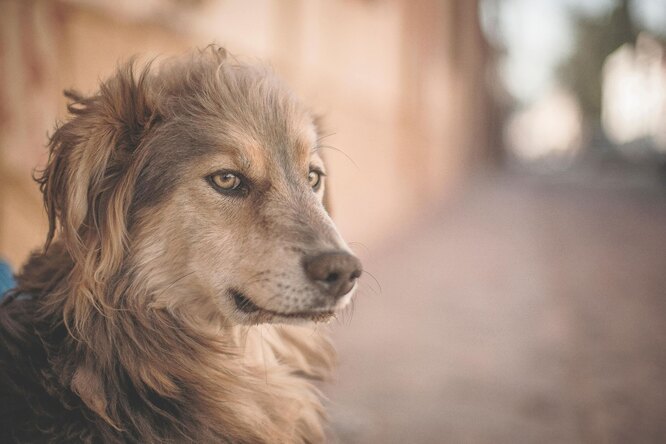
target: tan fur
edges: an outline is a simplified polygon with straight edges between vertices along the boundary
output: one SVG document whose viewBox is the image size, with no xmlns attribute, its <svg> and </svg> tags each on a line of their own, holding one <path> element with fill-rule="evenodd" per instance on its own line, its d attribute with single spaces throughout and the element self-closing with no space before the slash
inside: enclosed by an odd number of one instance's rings
<svg viewBox="0 0 666 444">
<path fill-rule="evenodd" d="M 301 259 L 307 253 L 329 249 L 347 249 L 322 205 L 324 188 L 315 193 L 307 185 L 308 167 L 324 168 L 318 153 L 316 120 L 266 69 L 238 64 L 214 47 L 185 58 L 164 62 L 159 69 L 146 67 L 137 78 L 132 63 L 122 68 L 90 98 L 70 92 L 72 118 L 58 128 L 51 139 L 49 164 L 39 178 L 51 224 L 45 252 L 34 256 L 20 275 L 20 291 L 33 295 L 34 317 L 25 316 L 44 345 L 48 367 L 35 370 L 36 378 L 48 377 L 56 400 L 67 400 L 82 417 L 70 423 L 42 425 L 49 433 L 35 436 L 58 443 L 74 439 L 89 442 L 321 442 L 325 438 L 320 394 L 310 381 L 326 378 L 333 363 L 333 351 L 324 334 L 308 325 L 284 325 L 295 313 L 308 312 L 315 320 L 342 305 L 325 305 L 302 274 Z M 209 173 L 226 168 L 241 171 L 253 180 L 253 194 L 243 201 L 221 196 L 202 179 Z M 228 292 L 233 286 L 251 294 L 253 302 L 269 311 L 251 315 L 236 310 Z M 35 409 L 53 414 L 46 400 Z M 60 333 L 63 339 L 49 342 Z"/>
</svg>

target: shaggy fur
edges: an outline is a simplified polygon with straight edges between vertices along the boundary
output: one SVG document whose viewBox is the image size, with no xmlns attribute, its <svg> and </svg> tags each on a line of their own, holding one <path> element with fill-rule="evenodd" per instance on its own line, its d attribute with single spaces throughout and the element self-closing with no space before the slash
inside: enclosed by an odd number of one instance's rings
<svg viewBox="0 0 666 444">
<path fill-rule="evenodd" d="M 323 442 L 323 412 L 318 392 L 311 382 L 327 376 L 334 354 L 325 336 L 307 325 L 282 325 L 288 321 L 326 320 L 349 299 L 329 306 L 302 276 L 302 257 L 320 250 L 347 250 L 322 205 L 324 189 L 313 192 L 307 183 L 308 168 L 324 168 L 316 149 L 318 137 L 315 119 L 266 69 L 237 64 L 218 48 L 210 48 L 186 58 L 163 62 L 158 69 L 147 67 L 137 75 L 131 63 L 122 68 L 91 97 L 69 92 L 71 118 L 57 129 L 49 141 L 50 162 L 38 178 L 51 225 L 44 250 L 33 254 L 18 276 L 19 287 L 0 306 L 0 442 L 176 443 L 259 442 L 284 443 Z M 202 177 L 230 165 L 253 179 L 246 198 L 220 196 Z M 228 292 L 239 288 L 266 311 L 238 310 Z"/>
</svg>

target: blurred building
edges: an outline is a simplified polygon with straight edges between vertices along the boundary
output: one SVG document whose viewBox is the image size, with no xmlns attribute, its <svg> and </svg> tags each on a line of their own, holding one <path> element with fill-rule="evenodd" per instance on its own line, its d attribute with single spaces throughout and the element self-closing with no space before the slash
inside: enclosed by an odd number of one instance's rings
<svg viewBox="0 0 666 444">
<path fill-rule="evenodd" d="M 493 109 L 485 84 L 491 54 L 479 30 L 477 2 L 465 0 L 247 0 L 243 1 L 219 0 L 2 0 L 0 6 L 0 253 L 18 265 L 30 250 L 41 243 L 45 229 L 40 197 L 30 179 L 31 171 L 45 161 L 47 136 L 57 119 L 64 119 L 65 101 L 60 92 L 69 86 L 83 92 L 93 92 L 100 79 L 106 78 L 120 62 L 139 52 L 146 59 L 160 54 L 170 55 L 216 42 L 247 60 L 267 60 L 317 112 L 325 113 L 330 134 L 325 143 L 338 149 L 328 152 L 337 221 L 349 239 L 369 244 L 385 238 L 433 199 L 446 195 L 473 167 L 491 158 Z"/>
</svg>

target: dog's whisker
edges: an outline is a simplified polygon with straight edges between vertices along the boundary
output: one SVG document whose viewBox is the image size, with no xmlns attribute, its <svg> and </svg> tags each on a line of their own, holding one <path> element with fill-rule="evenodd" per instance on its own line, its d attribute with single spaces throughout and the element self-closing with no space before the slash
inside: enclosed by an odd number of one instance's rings
<svg viewBox="0 0 666 444">
<path fill-rule="evenodd" d="M 255 283 L 260 282 L 264 280 L 268 280 L 270 278 L 263 278 L 262 280 L 262 276 L 269 272 L 265 270 L 264 270 L 256 272 L 252 275 L 241 284 L 241 289 L 247 287 L 245 286 L 251 285 Z"/>
<path fill-rule="evenodd" d="M 336 132 L 331 132 L 329 133 L 328 133 L 321 135 L 317 138 L 316 142 L 319 142 L 327 138 L 337 134 Z"/>
<path fill-rule="evenodd" d="M 244 298 L 238 306 L 238 310 L 242 312 L 245 311 L 246 308 L 250 307 L 252 303 L 249 299 L 245 298 Z"/>
<path fill-rule="evenodd" d="M 377 284 L 379 292 L 379 294 L 380 296 L 383 292 L 381 285 L 379 281 L 372 273 L 365 269 L 364 268 L 362 276 L 365 275 L 367 275 Z M 360 279 L 359 282 L 361 282 Z"/>
<path fill-rule="evenodd" d="M 358 290 L 359 288 L 359 294 L 360 294 L 366 290 L 372 293 L 372 295 L 376 296 L 380 296 L 380 294 L 377 289 L 376 289 L 366 281 L 359 281 L 359 285 Z"/>
<path fill-rule="evenodd" d="M 349 324 L 347 325 L 350 325 L 355 311 L 356 304 L 356 300 L 354 298 L 351 301 L 350 305 L 349 303 Z"/>
<path fill-rule="evenodd" d="M 270 281 L 270 278 L 263 278 L 259 277 L 253 280 L 251 280 L 245 281 L 241 287 L 241 288 L 245 288 L 249 286 L 261 283 Z"/>
<path fill-rule="evenodd" d="M 282 297 L 284 295 L 281 293 L 276 293 L 272 295 L 266 300 L 266 303 L 270 303 L 271 302 L 278 298 Z"/>
<path fill-rule="evenodd" d="M 264 368 L 265 382 L 267 386 L 268 384 L 268 372 L 266 358 L 265 345 L 265 341 L 263 335 L 263 326 L 260 326 L 259 328 L 261 343 L 261 348 L 263 360 Z"/>
<path fill-rule="evenodd" d="M 321 149 L 321 148 L 325 149 L 329 149 L 336 152 L 340 153 L 346 157 L 356 168 L 356 169 L 360 171 L 360 168 L 357 163 L 353 160 L 351 156 L 350 156 L 342 150 L 338 148 L 328 145 L 317 145 L 317 149 Z"/>
<path fill-rule="evenodd" d="M 242 342 L 242 350 L 243 354 L 246 351 L 248 338 L 249 336 L 250 328 L 249 326 L 245 326 L 241 329 L 240 334 Z"/>
<path fill-rule="evenodd" d="M 363 248 L 368 255 L 369 251 L 368 247 L 364 244 L 360 242 L 356 241 L 348 242 L 348 244 L 351 246 L 357 245 Z"/>
<path fill-rule="evenodd" d="M 351 323 L 352 318 L 354 309 L 355 299 L 356 298 L 352 298 L 352 299 L 348 305 L 340 312 L 340 324 L 347 326 L 349 326 Z"/>
</svg>

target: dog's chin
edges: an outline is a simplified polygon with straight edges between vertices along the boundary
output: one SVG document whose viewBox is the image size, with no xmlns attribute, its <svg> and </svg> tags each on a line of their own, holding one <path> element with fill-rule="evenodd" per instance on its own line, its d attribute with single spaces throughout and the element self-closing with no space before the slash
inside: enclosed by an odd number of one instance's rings
<svg viewBox="0 0 666 444">
<path fill-rule="evenodd" d="M 278 323 L 293 324 L 300 324 L 310 322 L 325 322 L 331 320 L 339 309 L 342 308 L 339 304 L 333 307 L 293 312 L 283 312 L 271 310 L 260 307 L 256 304 L 245 294 L 235 289 L 231 289 L 228 293 L 231 300 L 235 308 L 234 313 L 236 319 L 244 324 Z"/>
</svg>

